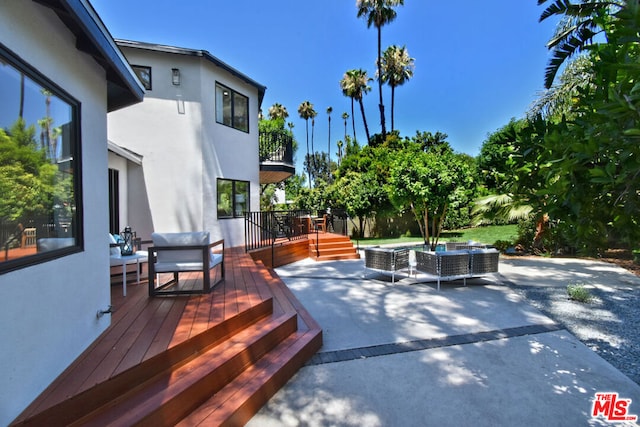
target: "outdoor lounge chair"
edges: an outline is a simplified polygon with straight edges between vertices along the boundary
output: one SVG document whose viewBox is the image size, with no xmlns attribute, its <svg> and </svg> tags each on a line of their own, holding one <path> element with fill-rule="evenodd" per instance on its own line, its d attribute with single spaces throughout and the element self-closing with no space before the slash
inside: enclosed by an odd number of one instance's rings
<svg viewBox="0 0 640 427">
<path fill-rule="evenodd" d="M 215 267 L 220 266 L 220 279 L 213 284 L 214 286 L 224 280 L 224 240 L 219 240 L 210 244 L 209 237 L 209 232 L 201 231 L 197 232 L 169 233 L 152 233 L 153 246 L 149 248 L 149 296 L 164 295 L 197 294 L 209 293 L 212 289 L 211 278 L 211 271 L 215 271 Z M 202 289 L 191 287 L 180 288 L 179 274 L 186 272 L 203 272 Z M 173 279 L 161 285 L 156 277 L 160 273 L 173 273 Z"/>
<path fill-rule="evenodd" d="M 407 248 L 394 249 L 390 248 L 385 248 L 374 247 L 365 249 L 365 268 L 386 273 L 391 273 L 393 284 L 395 281 L 395 273 L 400 270 L 409 269 L 409 249 Z"/>
<path fill-rule="evenodd" d="M 469 251 L 458 251 L 436 252 L 416 251 L 416 269 L 421 272 L 437 277 L 437 289 L 440 290 L 440 284 L 441 280 L 454 280 L 463 279 L 466 287 L 466 278 L 469 277 L 470 267 L 470 256 Z"/>
<path fill-rule="evenodd" d="M 496 249 L 474 249 L 470 251 L 471 258 L 470 265 L 470 276 L 475 277 L 498 272 L 499 258 L 499 251 Z"/>
</svg>

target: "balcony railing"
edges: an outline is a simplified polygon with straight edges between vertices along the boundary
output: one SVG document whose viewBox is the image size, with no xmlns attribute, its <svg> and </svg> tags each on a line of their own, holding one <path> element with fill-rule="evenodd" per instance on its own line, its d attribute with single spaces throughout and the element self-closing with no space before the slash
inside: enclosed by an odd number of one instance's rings
<svg viewBox="0 0 640 427">
<path fill-rule="evenodd" d="M 286 134 L 273 132 L 275 133 L 260 133 L 259 138 L 260 162 L 277 162 L 293 164 L 293 140 L 291 136 Z"/>
<path fill-rule="evenodd" d="M 276 183 L 282 181 L 295 173 L 295 168 L 293 164 L 293 138 L 289 135 L 285 133 L 271 132 L 264 132 L 259 134 L 260 184 Z"/>
</svg>

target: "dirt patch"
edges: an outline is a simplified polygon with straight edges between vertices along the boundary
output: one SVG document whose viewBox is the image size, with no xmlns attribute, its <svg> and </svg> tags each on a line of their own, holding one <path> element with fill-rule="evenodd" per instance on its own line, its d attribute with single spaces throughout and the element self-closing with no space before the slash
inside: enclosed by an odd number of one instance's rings
<svg viewBox="0 0 640 427">
<path fill-rule="evenodd" d="M 640 277 L 640 265 L 635 263 L 634 263 L 632 254 L 631 250 L 619 249 L 610 249 L 604 253 L 604 254 L 601 258 L 597 258 L 598 260 L 615 264 L 627 270 Z"/>
</svg>

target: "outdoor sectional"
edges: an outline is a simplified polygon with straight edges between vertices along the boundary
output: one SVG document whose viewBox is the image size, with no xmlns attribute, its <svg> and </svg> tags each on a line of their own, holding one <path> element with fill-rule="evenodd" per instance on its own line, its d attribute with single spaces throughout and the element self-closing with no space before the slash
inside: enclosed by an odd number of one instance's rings
<svg viewBox="0 0 640 427">
<path fill-rule="evenodd" d="M 440 280 L 454 280 L 463 279 L 466 287 L 466 278 L 477 277 L 498 272 L 499 255 L 499 251 L 495 249 L 471 249 L 469 250 L 457 250 L 440 252 L 420 251 L 416 251 L 416 270 L 437 277 L 437 289 L 440 290 Z"/>
<path fill-rule="evenodd" d="M 365 249 L 365 268 L 385 273 L 391 273 L 393 284 L 395 280 L 395 273 L 401 270 L 409 269 L 409 248 L 401 248 L 397 249 L 389 248 L 372 247 Z"/>
</svg>

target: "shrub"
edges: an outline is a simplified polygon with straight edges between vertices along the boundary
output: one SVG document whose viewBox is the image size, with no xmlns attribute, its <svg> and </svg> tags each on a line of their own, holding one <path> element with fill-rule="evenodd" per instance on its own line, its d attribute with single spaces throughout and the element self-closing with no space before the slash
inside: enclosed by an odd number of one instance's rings
<svg viewBox="0 0 640 427">
<path fill-rule="evenodd" d="M 587 303 L 591 302 L 592 298 L 593 298 L 589 290 L 582 284 L 569 284 L 567 287 L 567 292 L 569 299 L 580 302 Z"/>
<path fill-rule="evenodd" d="M 504 252 L 510 247 L 514 246 L 514 243 L 510 241 L 506 240 L 498 240 L 493 243 L 493 246 L 497 249 L 502 252 Z"/>
</svg>

